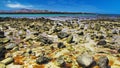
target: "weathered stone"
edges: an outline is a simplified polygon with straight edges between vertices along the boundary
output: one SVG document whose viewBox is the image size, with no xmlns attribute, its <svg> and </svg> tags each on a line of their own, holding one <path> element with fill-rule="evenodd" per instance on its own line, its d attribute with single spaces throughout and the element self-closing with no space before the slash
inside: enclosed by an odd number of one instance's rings
<svg viewBox="0 0 120 68">
<path fill-rule="evenodd" d="M 91 68 L 94 63 L 94 60 L 92 56 L 85 54 L 81 54 L 83 55 L 78 56 L 76 60 L 78 64 L 84 68 Z"/>
<path fill-rule="evenodd" d="M 108 63 L 109 63 L 109 59 L 108 58 L 104 56 L 105 57 L 101 57 L 97 60 L 99 61 L 97 62 L 99 67 L 102 68 L 109 68 Z"/>
<path fill-rule="evenodd" d="M 61 42 L 60 41 L 57 45 L 58 48 L 65 48 L 66 46 Z"/>
<path fill-rule="evenodd" d="M 43 64 L 48 63 L 51 59 L 47 57 L 41 56 L 36 60 L 37 65 L 38 64 Z"/>
</svg>

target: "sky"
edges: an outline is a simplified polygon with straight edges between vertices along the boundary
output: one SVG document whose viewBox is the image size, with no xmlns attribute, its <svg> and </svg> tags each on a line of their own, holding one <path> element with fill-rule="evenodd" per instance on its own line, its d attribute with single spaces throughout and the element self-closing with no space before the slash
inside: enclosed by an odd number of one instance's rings
<svg viewBox="0 0 120 68">
<path fill-rule="evenodd" d="M 0 10 L 15 10 L 24 8 L 29 9 L 44 10 L 56 11 L 60 11 L 75 12 L 85 12 L 100 13 L 115 14 L 120 14 L 120 0 L 0 0 Z"/>
</svg>

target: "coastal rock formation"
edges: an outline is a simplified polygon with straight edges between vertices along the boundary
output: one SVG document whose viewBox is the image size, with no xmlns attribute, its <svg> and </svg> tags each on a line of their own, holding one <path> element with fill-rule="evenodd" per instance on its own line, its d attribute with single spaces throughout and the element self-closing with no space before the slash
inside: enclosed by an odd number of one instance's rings
<svg viewBox="0 0 120 68">
<path fill-rule="evenodd" d="M 51 18 L 47 17 L 35 18 L 12 18 L 9 17 L 5 18 L 0 18 L 0 68 L 7 68 L 120 68 L 120 28 L 119 23 L 120 25 L 120 19 L 118 18 L 114 19 L 101 17 L 90 19 L 92 18 L 85 18 L 85 19 L 74 17 L 76 18 L 68 17 L 55 17 Z"/>
</svg>

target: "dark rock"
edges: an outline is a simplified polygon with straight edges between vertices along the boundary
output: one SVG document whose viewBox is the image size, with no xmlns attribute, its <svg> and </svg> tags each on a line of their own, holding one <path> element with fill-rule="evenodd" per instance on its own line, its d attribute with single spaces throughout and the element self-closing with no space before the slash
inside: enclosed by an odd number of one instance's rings
<svg viewBox="0 0 120 68">
<path fill-rule="evenodd" d="M 33 53 L 32 50 L 29 50 L 28 53 L 31 54 Z"/>
<path fill-rule="evenodd" d="M 78 56 L 76 60 L 78 64 L 84 68 L 92 68 L 92 67 L 95 63 L 94 58 L 92 56 L 85 54 L 81 54 L 83 55 Z"/>
<path fill-rule="evenodd" d="M 4 46 L 0 46 L 0 60 L 1 60 L 5 57 L 6 49 Z"/>
<path fill-rule="evenodd" d="M 65 48 L 66 46 L 61 42 L 60 41 L 57 45 L 58 48 Z"/>
<path fill-rule="evenodd" d="M 106 38 L 102 35 L 98 37 L 100 38 L 98 39 L 102 39 Z"/>
<path fill-rule="evenodd" d="M 51 59 L 47 57 L 41 56 L 36 60 L 37 65 L 38 64 L 43 64 L 48 63 Z"/>
<path fill-rule="evenodd" d="M 34 33 L 35 36 L 38 36 L 40 34 L 38 33 Z"/>
<path fill-rule="evenodd" d="M 104 56 L 105 57 L 100 57 L 98 60 L 98 66 L 101 68 L 109 68 L 108 63 L 109 63 L 109 59 L 108 58 Z"/>
<path fill-rule="evenodd" d="M 97 44 L 98 45 L 106 45 L 108 43 L 104 40 L 100 40 Z"/>
<path fill-rule="evenodd" d="M 4 32 L 2 31 L 0 31 L 0 38 L 4 38 L 5 36 L 4 37 Z"/>
<path fill-rule="evenodd" d="M 68 37 L 70 35 L 64 32 L 59 32 L 57 36 L 58 36 L 58 38 L 62 39 Z"/>
</svg>

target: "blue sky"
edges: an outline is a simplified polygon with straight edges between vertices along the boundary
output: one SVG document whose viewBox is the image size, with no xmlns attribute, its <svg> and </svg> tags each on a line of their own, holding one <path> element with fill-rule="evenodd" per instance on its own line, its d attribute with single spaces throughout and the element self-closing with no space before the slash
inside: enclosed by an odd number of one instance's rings
<svg viewBox="0 0 120 68">
<path fill-rule="evenodd" d="M 111 14 L 109 13 L 114 14 L 120 14 L 120 0 L 0 0 L 0 10 L 14 10 L 23 8 L 34 9 L 46 10 L 57 11 L 62 11 L 77 12 L 87 12 L 102 13 L 106 13 Z"/>
</svg>

